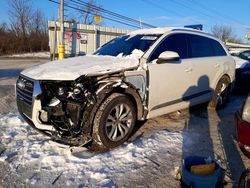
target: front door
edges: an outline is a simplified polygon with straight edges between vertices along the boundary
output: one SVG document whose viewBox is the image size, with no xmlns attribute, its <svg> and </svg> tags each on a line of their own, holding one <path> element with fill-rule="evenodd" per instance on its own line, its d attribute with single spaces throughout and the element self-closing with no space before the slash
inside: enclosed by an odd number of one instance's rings
<svg viewBox="0 0 250 188">
<path fill-rule="evenodd" d="M 187 41 L 186 34 L 180 33 L 176 33 L 168 36 L 158 45 L 149 58 L 148 68 L 149 74 L 149 81 L 148 85 L 149 89 L 149 105 L 148 103 L 149 111 L 149 117 L 154 117 L 174 110 L 180 108 L 184 101 L 189 99 L 188 96 L 192 95 L 194 89 L 196 89 L 197 79 L 193 75 L 193 70 L 194 68 L 192 62 L 188 58 L 188 54 Z M 180 57 L 180 60 L 171 62 L 164 62 L 160 64 L 157 64 L 157 59 L 163 51 L 173 51 L 178 53 Z M 186 101 L 187 107 L 189 101 Z"/>
</svg>

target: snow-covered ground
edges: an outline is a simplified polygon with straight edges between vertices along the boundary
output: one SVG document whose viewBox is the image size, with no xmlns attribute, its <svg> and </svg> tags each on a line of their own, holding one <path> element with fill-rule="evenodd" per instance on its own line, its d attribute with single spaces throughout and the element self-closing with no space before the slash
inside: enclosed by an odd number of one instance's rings
<svg viewBox="0 0 250 188">
<path fill-rule="evenodd" d="M 26 58 L 32 58 L 36 57 L 37 58 L 50 58 L 50 52 L 35 52 L 33 53 L 29 53 L 15 54 L 8 56 L 11 57 Z"/>
<path fill-rule="evenodd" d="M 237 180 L 242 172 L 249 164 L 249 160 L 244 157 L 238 149 L 234 139 L 235 134 L 233 113 L 241 106 L 244 97 L 232 97 L 232 98 L 226 109 L 218 113 L 214 111 L 209 111 L 198 109 L 190 114 L 186 111 L 171 114 L 149 120 L 142 125 L 134 136 L 126 143 L 119 147 L 112 150 L 101 153 L 95 153 L 80 149 L 80 151 L 71 153 L 70 148 L 52 142 L 46 137 L 32 129 L 17 113 L 5 113 L 0 114 L 0 169 L 2 164 L 8 167 L 8 172 L 1 176 L 1 168 L 0 171 L 0 181 L 2 177 L 3 185 L 11 187 L 118 187 L 178 187 L 179 182 L 175 180 L 175 171 L 181 164 L 183 159 L 187 156 L 193 155 L 210 156 L 216 159 L 227 171 L 226 179 L 229 184 L 225 187 L 230 187 L 237 184 Z"/>
<path fill-rule="evenodd" d="M 31 167 L 34 173 L 27 176 L 25 182 L 32 185 L 38 185 L 48 187 L 52 186 L 58 176 L 62 175 L 67 186 L 78 186 L 80 185 L 93 187 L 98 186 L 125 185 L 130 185 L 130 182 L 122 183 L 121 179 L 126 177 L 129 173 L 140 174 L 141 168 L 145 167 L 149 163 L 155 164 L 156 166 L 161 165 L 152 159 L 156 155 L 160 156 L 164 154 L 164 158 L 168 158 L 168 156 L 181 154 L 183 137 L 181 131 L 176 132 L 162 131 L 155 133 L 148 137 L 139 137 L 133 142 L 127 143 L 121 147 L 104 153 L 92 153 L 84 151 L 72 154 L 69 148 L 64 147 L 49 141 L 49 139 L 38 133 L 25 123 L 19 115 L 10 113 L 0 115 L 0 126 L 1 124 L 0 140 L 5 149 L 4 153 L 0 157 L 0 161 L 9 163 L 13 174 L 18 175 L 18 168 L 23 167 L 29 169 Z M 170 173 L 166 171 L 166 175 L 170 176 L 174 179 L 174 167 Z M 141 177 L 138 174 L 136 178 L 140 179 Z M 177 165 L 181 161 L 176 161 Z M 59 176 L 58 182 L 61 181 Z"/>
</svg>

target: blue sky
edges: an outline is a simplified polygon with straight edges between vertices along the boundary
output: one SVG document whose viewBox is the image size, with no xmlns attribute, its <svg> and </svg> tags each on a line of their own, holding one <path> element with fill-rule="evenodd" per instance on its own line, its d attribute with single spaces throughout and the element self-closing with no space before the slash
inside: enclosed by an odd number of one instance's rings
<svg viewBox="0 0 250 188">
<path fill-rule="evenodd" d="M 234 29 L 235 33 L 239 38 L 243 39 L 247 32 L 250 31 L 250 16 L 249 12 L 250 4 L 250 0 L 206 0 L 208 1 L 202 0 L 126 0 L 122 1 L 116 0 L 95 0 L 96 3 L 104 8 L 118 13 L 135 19 L 139 19 L 153 25 L 161 27 L 164 26 L 181 26 L 191 24 L 204 24 L 204 30 L 209 31 L 212 25 L 221 24 L 229 25 Z M 53 19 L 57 18 L 58 10 L 58 5 L 46 0 L 32 0 L 33 6 L 36 8 L 41 8 L 49 19 Z M 0 0 L 0 6 L 2 9 L 0 12 L 0 22 L 8 22 L 8 0 Z M 132 29 L 127 26 L 116 23 L 104 19 L 103 24 L 112 27 L 127 28 Z M 65 14 L 71 17 L 75 15 L 74 11 L 68 9 Z M 65 0 L 65 2 L 70 2 L 70 0 Z"/>
</svg>

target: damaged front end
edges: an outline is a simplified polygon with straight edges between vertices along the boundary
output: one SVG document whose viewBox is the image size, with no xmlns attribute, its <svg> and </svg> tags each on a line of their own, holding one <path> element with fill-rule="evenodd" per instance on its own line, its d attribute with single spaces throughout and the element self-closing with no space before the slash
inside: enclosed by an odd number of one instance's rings
<svg viewBox="0 0 250 188">
<path fill-rule="evenodd" d="M 125 93 L 133 98 L 137 108 L 137 119 L 142 119 L 146 116 L 143 101 L 146 102 L 145 93 L 145 83 L 144 79 L 138 79 L 138 76 L 127 74 L 125 77 L 124 73 L 116 73 L 118 74 L 88 77 L 82 76 L 73 81 L 41 81 L 33 80 L 22 75 L 18 79 L 16 87 L 17 101 L 18 110 L 25 120 L 33 127 L 52 138 L 52 140 L 73 146 L 82 146 L 88 143 L 92 140 L 92 124 L 99 106 L 109 93 L 116 92 Z"/>
<path fill-rule="evenodd" d="M 96 103 L 96 99 L 95 92 L 97 88 L 94 78 L 88 77 L 83 77 L 71 82 L 72 81 L 56 82 L 42 81 L 41 84 L 42 89 L 44 92 L 41 99 L 42 109 L 39 113 L 39 120 L 43 123 L 52 125 L 57 132 L 57 137 L 64 138 L 72 144 L 79 145 L 79 141 L 82 144 L 91 139 L 90 133 L 82 134 L 84 125 L 83 124 L 83 115 L 86 110 L 91 106 Z"/>
<path fill-rule="evenodd" d="M 95 79 L 90 77 L 81 77 L 74 81 L 40 81 L 32 80 L 23 76 L 20 76 L 17 82 L 16 88 L 18 109 L 20 113 L 30 125 L 47 135 L 51 136 L 53 140 L 72 145 L 83 145 L 91 140 L 90 129 L 84 129 L 88 131 L 83 134 L 84 125 L 83 123 L 84 113 L 96 103 L 96 97 L 95 92 L 97 89 Z"/>
</svg>

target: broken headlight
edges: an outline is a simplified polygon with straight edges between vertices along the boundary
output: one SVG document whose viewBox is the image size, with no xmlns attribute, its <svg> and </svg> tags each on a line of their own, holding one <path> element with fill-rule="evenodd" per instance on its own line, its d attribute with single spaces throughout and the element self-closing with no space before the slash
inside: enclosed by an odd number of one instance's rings
<svg viewBox="0 0 250 188">
<path fill-rule="evenodd" d="M 42 81 L 41 83 L 43 91 L 43 96 L 41 100 L 42 102 L 42 109 L 39 117 L 42 122 L 51 124 L 64 135 L 74 135 L 80 132 L 82 117 L 83 112 L 86 107 L 87 106 L 95 102 L 95 85 L 90 78 L 82 78 L 74 81 Z"/>
</svg>

